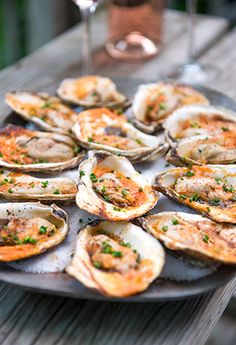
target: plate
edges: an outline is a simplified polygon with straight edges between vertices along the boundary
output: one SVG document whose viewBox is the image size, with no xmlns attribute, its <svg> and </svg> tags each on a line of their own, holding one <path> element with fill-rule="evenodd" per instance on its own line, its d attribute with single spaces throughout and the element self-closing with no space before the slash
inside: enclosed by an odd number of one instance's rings
<svg viewBox="0 0 236 345">
<path fill-rule="evenodd" d="M 16 270 L 5 264 L 0 264 L 0 281 L 8 283 L 18 287 L 21 287 L 31 291 L 35 291 L 48 294 L 57 295 L 82 299 L 112 301 L 136 302 L 171 301 L 171 300 L 184 299 L 208 292 L 225 284 L 236 275 L 234 267 L 221 266 L 218 270 L 207 276 L 191 281 L 182 281 L 164 280 L 158 279 L 144 292 L 138 295 L 124 299 L 108 298 L 101 295 L 88 289 L 67 274 L 62 272 L 54 273 L 28 273 Z M 219 92 L 212 90 L 202 86 L 194 86 L 209 99 L 212 104 L 226 107 L 236 111 L 236 104 L 233 100 Z M 124 78 L 113 78 L 121 92 L 125 93 L 131 99 L 140 84 L 148 82 L 140 79 Z M 14 114 L 9 114 L 5 121 L 0 124 L 1 127 L 9 122 L 17 124 L 26 124 L 26 122 Z M 58 85 L 58 83 L 49 85 L 48 87 L 43 90 L 53 93 Z M 165 211 L 162 208 L 165 203 L 162 199 L 160 202 L 160 210 Z M 177 207 L 174 202 L 172 209 Z M 191 212 L 187 207 L 185 211 Z"/>
</svg>

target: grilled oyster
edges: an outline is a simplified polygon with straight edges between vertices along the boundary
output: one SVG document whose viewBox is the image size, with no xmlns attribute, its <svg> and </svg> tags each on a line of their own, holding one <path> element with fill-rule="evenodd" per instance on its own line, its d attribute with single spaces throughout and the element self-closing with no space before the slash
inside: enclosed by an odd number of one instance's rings
<svg viewBox="0 0 236 345">
<path fill-rule="evenodd" d="M 144 177 L 136 171 L 130 162 L 124 157 L 119 157 L 103 151 L 89 151 L 89 158 L 81 163 L 79 167 L 79 172 L 80 178 L 76 200 L 78 207 L 104 219 L 116 221 L 117 220 L 130 220 L 144 214 L 154 207 L 158 200 L 158 196 Z"/>
<path fill-rule="evenodd" d="M 14 261 L 37 255 L 57 245 L 63 241 L 69 229 L 67 216 L 65 212 L 54 204 L 50 206 L 46 206 L 39 203 L 4 203 L 0 205 L 0 261 Z"/>
<path fill-rule="evenodd" d="M 8 106 L 22 117 L 27 120 L 32 122 L 41 128 L 47 131 L 55 132 L 63 134 L 71 134 L 71 128 L 75 122 L 78 114 L 70 108 L 62 103 L 58 98 L 49 96 L 48 94 L 40 93 L 32 93 L 22 91 L 24 92 L 15 92 L 7 93 L 5 100 Z"/>
<path fill-rule="evenodd" d="M 168 162 L 177 166 L 189 166 L 193 165 L 216 164 L 233 164 L 236 160 L 236 138 L 235 133 L 232 129 L 227 131 L 223 131 L 216 135 L 201 135 L 180 140 L 167 154 L 166 159 Z"/>
<path fill-rule="evenodd" d="M 165 133 L 166 138 L 172 147 L 178 142 L 186 138 L 189 138 L 197 136 L 203 136 L 207 137 L 212 135 L 216 136 L 220 135 L 225 132 L 236 132 L 236 113 L 228 109 L 219 107 L 212 106 L 208 106 L 192 105 L 193 106 L 188 106 L 178 109 L 170 115 L 164 123 Z"/>
<path fill-rule="evenodd" d="M 196 104 L 208 104 L 209 102 L 205 96 L 198 91 L 189 86 L 181 84 L 177 84 L 168 82 L 158 82 L 160 83 L 145 84 L 141 85 L 135 95 L 132 108 L 135 117 L 135 121 L 136 126 L 145 132 L 152 133 L 156 131 L 162 127 L 163 121 L 175 110 L 185 105 Z"/>
<path fill-rule="evenodd" d="M 65 79 L 60 85 L 57 91 L 60 98 L 68 102 L 86 107 L 92 107 L 107 106 L 111 107 L 118 106 L 123 108 L 128 106 L 130 103 L 128 99 L 122 94 L 117 91 L 116 86 L 111 79 L 103 77 L 90 75 L 91 76 L 85 76 L 75 79 Z"/>
<path fill-rule="evenodd" d="M 135 162 L 150 160 L 154 160 L 166 152 L 168 148 L 168 144 L 162 142 L 161 137 L 156 137 L 145 134 L 131 125 L 123 115 L 118 115 L 106 108 L 98 108 L 84 111 L 79 114 L 78 119 L 72 130 L 82 146 L 86 148 L 106 150 L 107 151 L 124 156 Z"/>
<path fill-rule="evenodd" d="M 154 214 L 142 219 L 142 224 L 145 229 L 164 244 L 169 250 L 183 252 L 192 257 L 205 260 L 220 262 L 226 264 L 236 264 L 236 226 L 229 224 L 219 224 L 211 220 L 198 215 L 179 212 L 164 212 L 162 213 Z"/>
<path fill-rule="evenodd" d="M 70 202 L 75 201 L 75 197 L 77 192 L 77 187 L 75 182 L 67 178 L 53 178 L 49 179 L 32 177 L 31 175 L 8 171 L 6 170 L 0 169 L 0 198 L 8 200 L 17 201 L 47 201 Z"/>
<path fill-rule="evenodd" d="M 79 232 L 74 256 L 72 261 L 66 269 L 67 272 L 88 287 L 94 289 L 103 294 L 113 297 L 127 297 L 141 292 L 148 288 L 152 281 L 156 279 L 160 274 L 164 265 L 164 250 L 158 241 L 137 226 L 127 222 L 113 222 L 104 221 L 86 225 L 87 226 Z"/>
<path fill-rule="evenodd" d="M 236 223 L 236 165 L 222 166 L 215 166 L 205 165 L 203 166 L 194 166 L 191 168 L 174 168 L 158 175 L 154 179 L 153 184 L 154 188 L 167 196 L 192 208 L 204 214 L 218 222 L 225 222 Z"/>
<path fill-rule="evenodd" d="M 39 171 L 48 172 L 59 171 L 77 166 L 85 154 L 83 152 L 77 153 L 81 150 L 70 137 L 59 134 L 34 131 L 29 130 L 19 126 L 9 125 L 0 131 L 0 166 L 23 171 Z"/>
</svg>

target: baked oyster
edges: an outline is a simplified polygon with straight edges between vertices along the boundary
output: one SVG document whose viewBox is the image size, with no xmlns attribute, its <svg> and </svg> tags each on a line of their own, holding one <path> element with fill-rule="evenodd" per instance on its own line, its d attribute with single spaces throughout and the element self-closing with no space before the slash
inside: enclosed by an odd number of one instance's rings
<svg viewBox="0 0 236 345">
<path fill-rule="evenodd" d="M 136 171 L 128 159 L 114 155 L 104 151 L 89 151 L 89 158 L 81 163 L 79 167 L 79 181 L 76 202 L 79 208 L 87 211 L 104 219 L 115 221 L 122 220 L 130 220 L 144 214 L 154 207 L 158 200 L 158 193 L 154 191 L 152 187 L 142 175 Z"/>
<path fill-rule="evenodd" d="M 196 104 L 209 104 L 208 99 L 200 92 L 190 86 L 166 82 L 157 82 L 159 83 L 144 84 L 139 86 L 138 90 L 134 97 L 132 108 L 135 119 L 134 122 L 138 128 L 148 133 L 153 133 L 161 128 L 164 121 L 173 111 L 185 105 Z"/>
<path fill-rule="evenodd" d="M 165 133 L 166 138 L 170 145 L 173 146 L 178 142 L 186 138 L 189 138 L 197 136 L 203 136 L 207 137 L 212 135 L 216 136 L 220 135 L 225 132 L 236 132 L 236 113 L 228 109 L 220 107 L 211 106 L 191 105 L 176 110 L 168 117 L 164 123 Z"/>
<path fill-rule="evenodd" d="M 172 251 L 182 252 L 196 259 L 219 262 L 225 264 L 236 264 L 236 226 L 228 223 L 217 223 L 200 215 L 178 212 L 161 212 L 163 213 L 154 214 L 142 219 L 142 224 L 145 229 L 156 238 L 162 242 L 166 247 Z"/>
<path fill-rule="evenodd" d="M 0 261 L 12 261 L 24 259 L 42 253 L 51 248 L 54 247 L 62 242 L 66 236 L 69 229 L 67 215 L 62 209 L 53 204 L 50 206 L 43 205 L 39 203 L 2 203 L 0 206 Z"/>
<path fill-rule="evenodd" d="M 153 185 L 155 189 L 178 202 L 180 202 L 206 215 L 217 222 L 225 222 L 236 223 L 236 165 L 220 166 L 221 165 L 215 166 L 206 165 L 202 166 L 194 166 L 191 168 L 173 168 L 156 176 L 153 181 Z"/>
<path fill-rule="evenodd" d="M 94 75 L 88 75 L 79 78 L 73 79 L 67 79 L 63 80 L 58 89 L 57 92 L 60 98 L 68 102 L 86 107 L 98 107 L 102 106 L 115 107 L 119 106 L 120 107 L 125 108 L 131 103 L 124 95 L 117 91 L 116 85 L 112 81 L 111 79 Z"/>
<path fill-rule="evenodd" d="M 77 187 L 75 182 L 71 179 L 58 177 L 59 178 L 37 178 L 32 176 L 28 174 L 23 174 L 19 172 L 14 172 L 3 169 L 0 169 L 0 198 L 3 199 L 13 201 L 56 201 L 62 203 L 67 203 L 75 201 L 75 197 L 77 192 Z"/>
<path fill-rule="evenodd" d="M 190 166 L 194 165 L 215 164 L 233 164 L 236 160 L 236 140 L 235 131 L 230 129 L 214 135 L 201 135 L 188 138 L 180 140 L 168 153 L 165 159 L 170 163 L 177 166 Z"/>
<path fill-rule="evenodd" d="M 10 108 L 18 114 L 25 119 L 34 123 L 34 124 L 47 131 L 55 132 L 70 135 L 71 133 L 71 129 L 77 118 L 78 114 L 70 108 L 62 103 L 59 98 L 53 97 L 45 93 L 36 93 L 21 91 L 15 92 L 7 93 L 5 97 L 5 101 Z"/>
<path fill-rule="evenodd" d="M 74 140 L 68 136 L 49 132 L 45 132 L 33 131 L 19 126 L 9 125 L 0 131 L 0 166 L 21 171 L 37 171 L 50 172 L 59 171 L 77 166 L 84 156 L 84 152 L 80 152 L 80 148 Z"/>
<path fill-rule="evenodd" d="M 120 155 L 125 156 L 134 162 L 139 162 L 143 161 L 154 160 L 165 153 L 168 148 L 168 144 L 164 143 L 161 138 L 145 134 L 137 129 L 130 123 L 127 120 L 124 115 L 120 115 L 106 108 L 99 108 L 95 109 L 91 109 L 81 112 L 76 123 L 72 129 L 81 146 L 90 149 L 105 150 Z"/>
<path fill-rule="evenodd" d="M 160 274 L 164 265 L 165 256 L 163 248 L 157 240 L 137 226 L 127 222 L 123 222 L 96 221 L 82 228 L 78 235 L 75 252 L 71 262 L 66 269 L 67 272 L 86 286 L 102 294 L 112 297 L 127 297 L 144 291 Z"/>
</svg>

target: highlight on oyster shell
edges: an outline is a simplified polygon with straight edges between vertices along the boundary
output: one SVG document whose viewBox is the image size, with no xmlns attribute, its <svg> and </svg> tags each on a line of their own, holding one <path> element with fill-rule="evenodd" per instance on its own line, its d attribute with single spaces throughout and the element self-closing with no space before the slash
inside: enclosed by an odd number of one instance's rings
<svg viewBox="0 0 236 345">
<path fill-rule="evenodd" d="M 59 98 L 52 97 L 45 93 L 36 93 L 21 91 L 8 93 L 7 92 L 5 100 L 8 106 L 14 111 L 22 117 L 27 120 L 32 122 L 41 128 L 45 130 L 59 133 L 64 134 L 71 134 L 71 129 L 77 118 L 77 113 L 67 106 L 62 103 Z"/>
<path fill-rule="evenodd" d="M 114 221 L 123 220 L 130 220 L 144 214 L 154 207 L 158 200 L 158 194 L 141 174 L 137 172 L 126 157 L 119 157 L 103 151 L 89 151 L 89 158 L 81 163 L 79 167 L 79 174 L 80 178 L 78 186 L 78 192 L 76 198 L 76 202 L 78 207 L 100 217 L 100 218 Z"/>
<path fill-rule="evenodd" d="M 77 188 L 76 184 L 73 180 L 66 178 L 37 178 L 32 176 L 28 174 L 23 174 L 19 172 L 12 172 L 4 169 L 0 169 L 0 198 L 2 199 L 14 201 L 56 201 L 60 202 L 67 203 L 75 201 L 75 197 L 77 192 Z"/>
<path fill-rule="evenodd" d="M 69 136 L 48 132 L 33 131 L 19 126 L 9 125 L 0 131 L 0 166 L 10 169 L 14 169 L 24 171 L 39 171 L 48 172 L 59 171 L 77 166 L 85 154 L 80 151 L 80 147 Z"/>
<path fill-rule="evenodd" d="M 192 105 L 178 109 L 172 113 L 164 123 L 165 133 L 166 138 L 172 147 L 178 142 L 185 138 L 189 138 L 197 136 L 203 136 L 207 137 L 212 135 L 217 136 L 225 133 L 226 132 L 235 133 L 236 129 L 236 113 L 228 109 L 220 107 L 210 106 Z"/>
<path fill-rule="evenodd" d="M 225 222 L 236 223 L 236 165 L 223 166 L 217 165 L 215 166 L 206 165 L 202 166 L 194 166 L 191 168 L 174 168 L 160 174 L 154 178 L 153 185 L 155 189 L 178 202 L 182 203 L 204 214 L 218 222 Z"/>
<path fill-rule="evenodd" d="M 196 136 L 188 138 L 182 140 L 173 147 L 168 153 L 166 157 L 166 160 L 174 165 L 179 166 L 187 166 L 209 164 L 233 164 L 236 160 L 236 137 L 234 131 L 228 130 L 230 131 L 223 131 L 216 135 L 207 136 L 203 135 Z"/>
<path fill-rule="evenodd" d="M 161 127 L 164 120 L 175 110 L 185 105 L 196 104 L 209 104 L 208 99 L 200 92 L 190 86 L 166 82 L 157 82 L 159 83 L 144 84 L 139 86 L 137 93 L 135 94 L 132 108 L 136 125 L 141 129 L 149 133 L 153 133 Z"/>
<path fill-rule="evenodd" d="M 137 129 L 131 124 L 129 123 L 124 115 L 120 115 L 106 108 L 98 108 L 96 109 L 91 109 L 84 111 L 79 114 L 78 119 L 72 130 L 82 146 L 92 149 L 105 150 L 117 154 L 125 156 L 131 160 L 137 162 L 152 160 L 156 159 L 167 151 L 168 147 L 168 144 L 164 143 L 162 138 L 145 134 Z"/>
<path fill-rule="evenodd" d="M 113 222 L 103 221 L 95 223 L 89 224 L 79 231 L 76 246 L 75 253 L 70 264 L 66 269 L 67 272 L 86 286 L 108 296 L 115 297 L 127 297 L 144 291 L 160 274 L 164 265 L 164 250 L 158 241 L 139 227 L 133 224 L 126 222 Z"/>
<path fill-rule="evenodd" d="M 73 79 L 67 79 L 63 80 L 58 89 L 57 92 L 60 98 L 68 102 L 79 105 L 87 107 L 100 106 L 115 106 L 126 107 L 129 103 L 126 97 L 118 91 L 116 86 L 111 79 L 94 75 L 88 75 L 79 78 Z"/>
<path fill-rule="evenodd" d="M 181 252 L 197 259 L 210 261 L 214 261 L 226 264 L 236 264 L 236 226 L 228 223 L 217 223 L 200 215 L 191 214 L 179 212 L 161 212 L 163 213 L 154 214 L 142 219 L 142 224 L 145 229 L 156 238 L 162 242 L 169 250 Z"/>
<path fill-rule="evenodd" d="M 24 259 L 42 253 L 51 248 L 56 246 L 62 242 L 66 236 L 69 229 L 67 215 L 62 209 L 53 204 L 50 206 L 46 206 L 39 203 L 2 203 L 0 206 L 0 261 L 4 261 L 6 262 Z"/>
</svg>

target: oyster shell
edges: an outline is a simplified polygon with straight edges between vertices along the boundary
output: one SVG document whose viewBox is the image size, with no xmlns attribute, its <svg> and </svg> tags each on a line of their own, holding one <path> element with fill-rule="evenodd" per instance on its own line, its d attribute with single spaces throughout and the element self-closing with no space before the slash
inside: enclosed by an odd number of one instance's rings
<svg viewBox="0 0 236 345">
<path fill-rule="evenodd" d="M 67 215 L 62 209 L 53 204 L 50 206 L 46 206 L 39 203 L 2 203 L 0 206 L 0 261 L 12 261 L 24 259 L 41 253 L 61 243 L 64 239 L 69 229 Z"/>
<path fill-rule="evenodd" d="M 216 136 L 220 135 L 225 132 L 236 132 L 236 113 L 228 109 L 220 107 L 210 106 L 193 105 L 180 108 L 175 111 L 168 117 L 164 123 L 165 133 L 166 138 L 172 147 L 178 142 L 186 138 L 189 138 L 197 136 Z"/>
<path fill-rule="evenodd" d="M 188 85 L 166 82 L 157 82 L 159 83 L 144 84 L 139 87 L 137 92 L 134 97 L 132 108 L 135 118 L 134 122 L 137 127 L 147 133 L 153 133 L 161 128 L 164 121 L 173 111 L 185 105 L 194 104 L 209 104 L 208 100 L 205 96 L 195 89 Z"/>
<path fill-rule="evenodd" d="M 66 178 L 53 178 L 49 179 L 45 178 L 37 178 L 32 176 L 28 174 L 24 174 L 17 172 L 13 172 L 6 170 L 0 169 L 0 198 L 3 199 L 13 201 L 55 201 L 60 202 L 67 203 L 75 201 L 75 197 L 77 192 L 77 188 L 76 184 L 73 180 Z"/>
<path fill-rule="evenodd" d="M 127 120 L 124 115 L 119 115 L 106 108 L 98 108 L 84 111 L 79 114 L 77 122 L 72 129 L 76 137 L 82 146 L 91 149 L 104 150 L 127 157 L 134 162 L 138 162 L 148 160 L 154 160 L 165 153 L 168 148 L 168 144 L 164 143 L 161 138 L 148 135 L 138 130 L 131 124 Z"/>
<path fill-rule="evenodd" d="M 71 133 L 71 129 L 77 118 L 78 114 L 70 108 L 62 103 L 58 98 L 52 97 L 45 93 L 36 93 L 20 91 L 16 92 L 6 93 L 5 100 L 8 106 L 22 117 L 27 120 L 32 122 L 41 128 L 47 131 L 55 132 L 70 135 Z"/>
<path fill-rule="evenodd" d="M 60 98 L 68 102 L 86 107 L 96 107 L 103 106 L 116 107 L 118 106 L 124 108 L 128 106 L 130 102 L 124 95 L 118 92 L 116 86 L 111 79 L 103 77 L 92 75 L 85 76 L 75 79 L 67 79 L 63 80 L 58 89 L 57 92 Z"/>
<path fill-rule="evenodd" d="M 190 166 L 194 165 L 215 164 L 233 164 L 236 160 L 236 137 L 234 131 L 229 130 L 229 131 L 222 132 L 216 135 L 201 135 L 180 140 L 168 153 L 165 159 L 170 163 L 177 166 Z"/>
<path fill-rule="evenodd" d="M 120 220 L 130 220 L 144 214 L 154 207 L 158 200 L 158 195 L 144 177 L 136 171 L 130 162 L 124 157 L 119 157 L 103 151 L 89 151 L 89 158 L 81 163 L 79 167 L 79 172 L 80 178 L 78 186 L 78 191 L 76 201 L 78 207 L 104 219 L 115 221 Z"/>
<path fill-rule="evenodd" d="M 155 189 L 169 197 L 190 207 L 206 215 L 217 222 L 225 222 L 236 223 L 236 165 L 222 166 L 215 166 L 205 165 L 203 166 L 194 166 L 191 168 L 174 168 L 158 175 L 154 178 L 153 185 Z"/>
<path fill-rule="evenodd" d="M 77 166 L 84 156 L 84 152 L 79 152 L 80 149 L 72 138 L 59 134 L 46 132 L 32 131 L 19 126 L 9 125 L 0 131 L 0 166 L 21 171 L 37 171 L 50 172 L 59 171 Z"/>
<path fill-rule="evenodd" d="M 148 288 L 152 281 L 156 279 L 160 274 L 164 265 L 165 254 L 163 249 L 159 242 L 139 227 L 133 224 L 126 222 L 114 222 L 102 221 L 89 224 L 79 231 L 75 253 L 70 264 L 66 269 L 67 272 L 86 286 L 108 296 L 115 297 L 127 297 L 141 292 Z"/>
<path fill-rule="evenodd" d="M 154 214 L 142 219 L 142 224 L 145 229 L 156 238 L 162 242 L 169 250 L 183 252 L 190 256 L 201 260 L 214 261 L 226 264 L 236 264 L 236 226 L 229 224 L 219 224 L 202 216 L 193 214 L 178 212 L 164 212 L 162 213 Z"/>
</svg>

